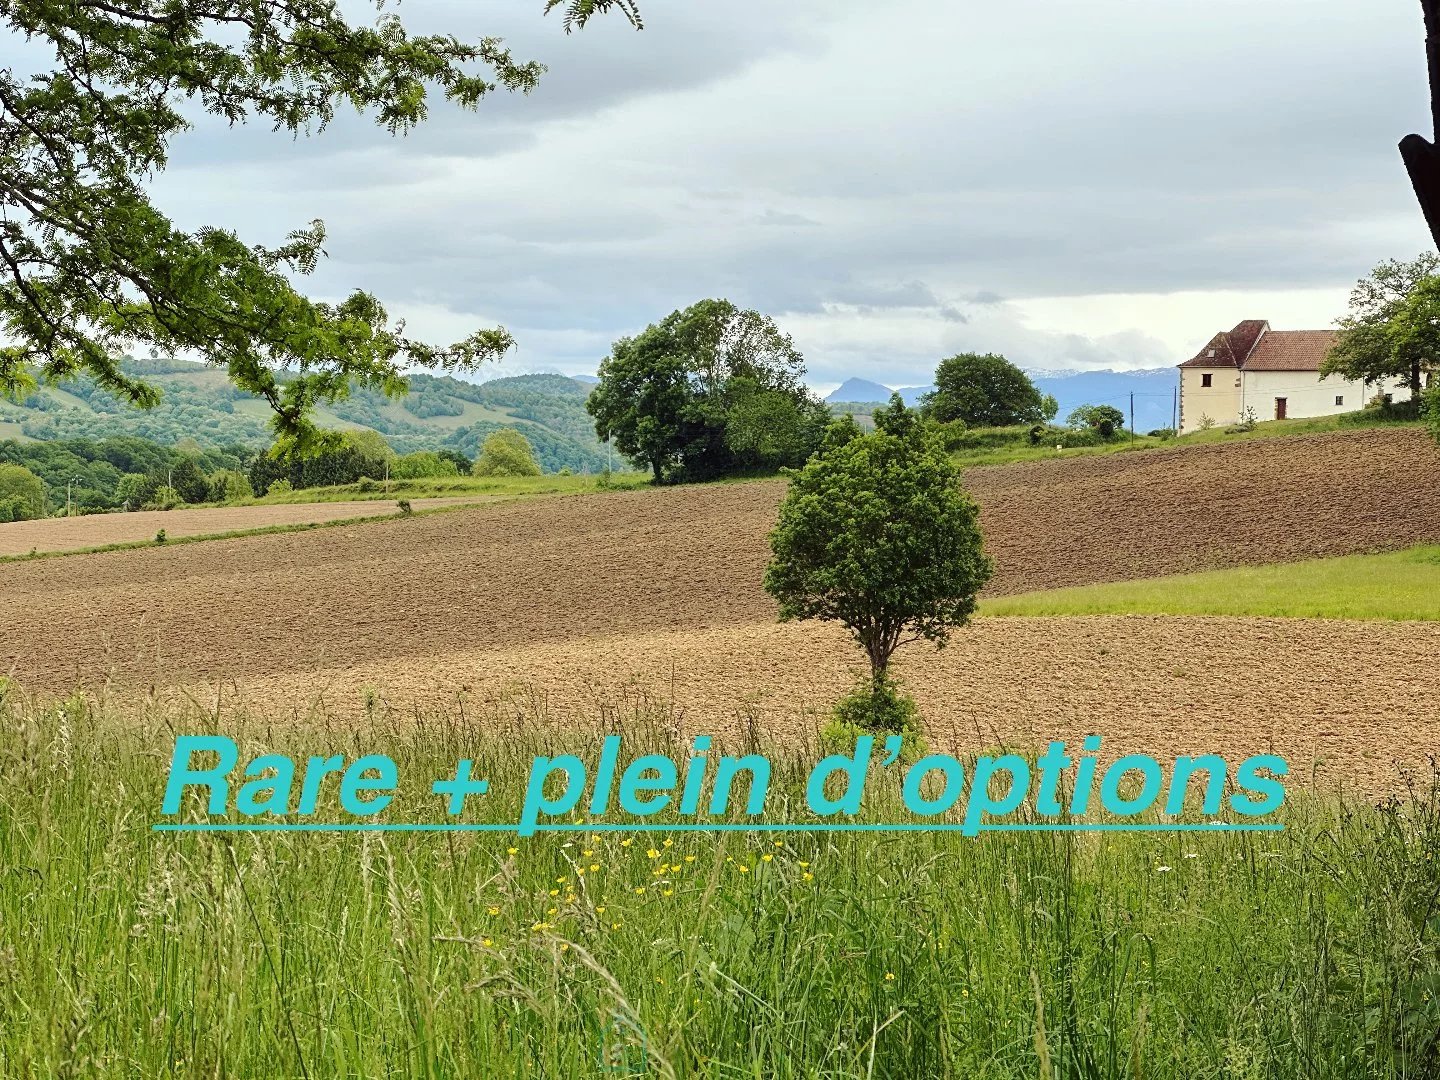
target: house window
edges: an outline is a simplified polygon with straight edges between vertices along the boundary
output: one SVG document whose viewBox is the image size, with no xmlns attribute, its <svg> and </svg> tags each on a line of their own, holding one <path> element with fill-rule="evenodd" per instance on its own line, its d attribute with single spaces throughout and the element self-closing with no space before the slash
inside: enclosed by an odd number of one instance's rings
<svg viewBox="0 0 1440 1080">
<path fill-rule="evenodd" d="M 1335 406 L 1344 406 L 1344 399 L 1343 395 L 1337 395 L 1334 400 Z"/>
<path fill-rule="evenodd" d="M 1206 388 L 1211 387 L 1213 377 L 1211 373 L 1206 373 L 1201 376 L 1202 381 L 1201 385 Z"/>
</svg>

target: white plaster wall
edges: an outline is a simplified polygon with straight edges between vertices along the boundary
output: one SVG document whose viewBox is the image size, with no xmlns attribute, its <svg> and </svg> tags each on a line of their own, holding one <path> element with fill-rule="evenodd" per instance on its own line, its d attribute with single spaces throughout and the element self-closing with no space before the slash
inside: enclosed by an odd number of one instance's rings
<svg viewBox="0 0 1440 1080">
<path fill-rule="evenodd" d="M 1247 408 L 1253 408 L 1258 420 L 1267 421 L 1276 419 L 1275 398 L 1284 397 L 1287 402 L 1287 417 L 1291 419 L 1324 416 L 1356 411 L 1381 392 L 1390 392 L 1394 401 L 1409 400 L 1409 388 L 1368 387 L 1361 381 L 1346 380 L 1338 375 L 1320 379 L 1315 372 L 1292 371 L 1243 371 L 1239 409 L 1242 417 Z M 1337 405 L 1335 400 L 1338 395 L 1344 401 Z"/>
</svg>

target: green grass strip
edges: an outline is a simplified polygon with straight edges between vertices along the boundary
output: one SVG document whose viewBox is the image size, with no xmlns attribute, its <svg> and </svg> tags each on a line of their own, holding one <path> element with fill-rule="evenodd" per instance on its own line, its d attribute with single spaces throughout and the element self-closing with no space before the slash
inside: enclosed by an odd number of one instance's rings
<svg viewBox="0 0 1440 1080">
<path fill-rule="evenodd" d="M 1238 568 L 1149 579 L 1045 591 L 988 599 L 981 604 L 981 614 L 992 616 L 1065 616 L 1125 614 L 1245 616 L 1384 620 L 1440 620 L 1440 546 L 1423 546 L 1399 551 Z"/>
</svg>

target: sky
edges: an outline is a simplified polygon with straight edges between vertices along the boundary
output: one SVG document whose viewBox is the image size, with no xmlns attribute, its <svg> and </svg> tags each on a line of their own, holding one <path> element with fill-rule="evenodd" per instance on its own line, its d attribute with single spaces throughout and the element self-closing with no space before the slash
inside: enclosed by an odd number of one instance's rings
<svg viewBox="0 0 1440 1080">
<path fill-rule="evenodd" d="M 1193 355 L 1215 331 L 1254 317 L 1286 330 L 1332 326 L 1355 280 L 1382 258 L 1412 257 L 1430 244 L 1395 145 L 1409 131 L 1429 132 L 1420 5 L 1412 0 L 1085 0 L 951 0 L 642 0 L 643 33 L 613 14 L 568 37 L 539 0 L 408 0 L 395 9 L 412 31 L 503 37 L 518 58 L 541 60 L 549 69 L 532 95 L 494 95 L 470 113 L 437 102 L 426 125 L 399 139 L 350 112 L 319 136 L 294 140 L 258 124 L 236 129 L 205 120 L 177 142 L 155 197 L 183 228 L 219 225 L 266 244 L 317 217 L 326 220 L 328 257 L 306 287 L 320 299 L 371 290 L 418 335 L 449 342 L 481 326 L 506 325 L 520 344 L 491 374 L 549 371 L 593 373 L 614 340 L 696 300 L 717 295 L 773 315 L 806 355 L 811 386 L 823 392 L 852 375 L 896 386 L 928 383 L 939 358 L 964 350 L 999 351 L 1027 369 L 1168 367 Z"/>
</svg>

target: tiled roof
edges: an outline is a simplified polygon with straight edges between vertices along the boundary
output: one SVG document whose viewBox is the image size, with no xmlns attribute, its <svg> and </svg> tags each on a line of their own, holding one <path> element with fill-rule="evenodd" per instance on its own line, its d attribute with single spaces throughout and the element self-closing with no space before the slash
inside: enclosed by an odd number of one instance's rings
<svg viewBox="0 0 1440 1080">
<path fill-rule="evenodd" d="M 1186 368 L 1237 368 L 1246 366 L 1246 358 L 1269 327 L 1265 320 L 1245 320 L 1236 325 L 1232 331 L 1217 333 L 1195 357 L 1178 366 Z"/>
<path fill-rule="evenodd" d="M 1245 370 L 1276 371 L 1317 371 L 1336 339 L 1337 331 L 1322 330 L 1318 331 L 1269 331 L 1263 335 L 1251 354 L 1242 365 Z"/>
</svg>

